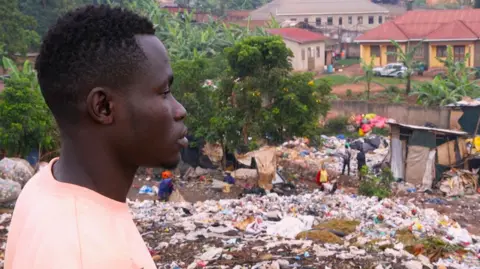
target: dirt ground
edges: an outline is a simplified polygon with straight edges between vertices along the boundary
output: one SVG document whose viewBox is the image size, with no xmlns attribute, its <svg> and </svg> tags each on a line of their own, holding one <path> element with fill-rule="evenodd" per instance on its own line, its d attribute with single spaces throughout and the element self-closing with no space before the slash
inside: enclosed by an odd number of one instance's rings
<svg viewBox="0 0 480 269">
<path fill-rule="evenodd" d="M 338 96 L 345 96 L 348 89 L 350 89 L 353 94 L 365 92 L 365 83 L 361 82 L 354 84 L 346 84 L 334 86 L 332 88 L 332 93 Z M 350 77 L 359 76 L 363 74 L 363 72 L 359 64 L 355 64 L 347 67 L 342 70 L 342 72 L 337 72 L 336 74 L 348 76 Z M 431 77 L 427 76 L 418 76 L 416 75 L 412 77 L 412 81 L 428 81 L 432 79 Z M 383 91 L 385 87 L 375 84 L 371 84 L 371 93 L 379 92 Z M 395 85 L 391 85 L 397 87 L 401 89 L 405 88 L 405 84 L 399 84 Z M 327 75 L 323 75 L 319 77 L 325 76 L 329 76 Z"/>
</svg>

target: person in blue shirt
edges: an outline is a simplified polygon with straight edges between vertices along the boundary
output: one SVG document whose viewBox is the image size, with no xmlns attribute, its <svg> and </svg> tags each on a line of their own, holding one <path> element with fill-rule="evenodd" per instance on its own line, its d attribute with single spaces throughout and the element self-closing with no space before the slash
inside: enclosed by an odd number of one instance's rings
<svg viewBox="0 0 480 269">
<path fill-rule="evenodd" d="M 162 173 L 162 180 L 159 185 L 158 197 L 160 201 L 168 201 L 170 196 L 173 192 L 174 188 L 172 180 L 173 174 L 169 171 L 165 171 L 163 172 Z"/>
</svg>

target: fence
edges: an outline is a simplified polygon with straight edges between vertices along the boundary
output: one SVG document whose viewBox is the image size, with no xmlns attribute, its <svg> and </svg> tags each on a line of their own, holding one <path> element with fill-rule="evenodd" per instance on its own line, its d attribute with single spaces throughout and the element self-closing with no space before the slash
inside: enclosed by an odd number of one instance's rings
<svg viewBox="0 0 480 269">
<path fill-rule="evenodd" d="M 450 129 L 450 109 L 446 108 L 426 108 L 418 106 L 412 106 L 396 104 L 370 103 L 363 101 L 343 101 L 339 100 L 332 102 L 331 112 L 336 115 L 350 116 L 354 114 L 361 114 L 374 113 L 384 117 L 391 118 L 400 123 L 423 126 L 427 122 L 435 124 L 439 128 Z"/>
</svg>

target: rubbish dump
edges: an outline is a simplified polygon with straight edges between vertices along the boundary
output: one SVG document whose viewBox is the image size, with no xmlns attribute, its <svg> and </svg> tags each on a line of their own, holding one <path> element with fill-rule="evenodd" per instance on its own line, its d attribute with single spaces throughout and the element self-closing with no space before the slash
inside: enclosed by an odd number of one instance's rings
<svg viewBox="0 0 480 269">
<path fill-rule="evenodd" d="M 272 264 L 282 264 L 294 267 L 325 268 L 344 268 L 340 266 L 347 261 L 352 267 L 373 268 L 387 268 L 395 264 L 421 265 L 430 268 L 434 266 L 445 266 L 451 268 L 480 268 L 479 254 L 480 248 L 479 237 L 471 234 L 460 226 L 457 222 L 431 209 L 420 208 L 410 202 L 402 203 L 396 200 L 371 198 L 340 193 L 331 195 L 317 191 L 303 195 L 281 196 L 274 193 L 258 196 L 249 195 L 241 199 L 198 202 L 194 204 L 184 203 L 169 203 L 155 204 L 151 201 L 139 202 L 129 202 L 133 215 L 153 255 L 161 255 L 156 265 L 162 268 L 175 263 L 181 268 L 198 268 L 199 264 L 203 266 L 235 268 L 272 268 Z M 163 245 L 175 245 L 166 252 L 162 250 Z"/>
<path fill-rule="evenodd" d="M 445 172 L 439 184 L 439 188 L 447 197 L 456 196 L 462 196 L 466 194 L 473 194 L 477 192 L 478 186 L 478 174 L 467 170 L 457 169 L 452 169 Z"/>
</svg>

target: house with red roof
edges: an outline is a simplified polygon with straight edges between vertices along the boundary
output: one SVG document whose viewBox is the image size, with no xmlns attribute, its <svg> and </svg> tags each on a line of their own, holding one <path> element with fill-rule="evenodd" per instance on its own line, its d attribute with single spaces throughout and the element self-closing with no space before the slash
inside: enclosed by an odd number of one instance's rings
<svg viewBox="0 0 480 269">
<path fill-rule="evenodd" d="M 387 22 L 359 36 L 355 41 L 360 43 L 360 54 L 362 59 L 368 62 L 375 55 L 375 65 L 379 66 L 398 61 L 395 57 L 387 54 L 388 51 L 395 51 L 395 47 L 391 44 L 391 40 L 396 40 L 404 49 L 410 46 L 415 46 L 419 41 L 423 41 L 423 45 L 416 50 L 415 56 L 416 60 L 422 61 L 430 68 L 444 67 L 438 59 L 446 58 L 447 54 L 447 47 L 452 45 L 455 59 L 464 59 L 465 55 L 469 54 L 469 58 L 466 64 L 470 67 L 480 66 L 480 9 L 464 9 L 462 10 L 426 10 L 410 11 L 392 21 Z"/>
<path fill-rule="evenodd" d="M 294 71 L 308 71 L 323 70 L 326 63 L 327 56 L 325 50 L 326 45 L 325 44 L 328 38 L 322 34 L 304 29 L 296 28 L 281 28 L 277 29 L 268 29 L 269 34 L 281 36 L 285 44 L 293 52 L 293 57 L 291 60 L 292 66 Z"/>
</svg>

